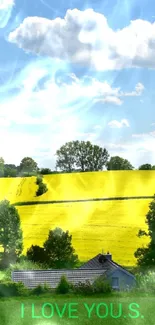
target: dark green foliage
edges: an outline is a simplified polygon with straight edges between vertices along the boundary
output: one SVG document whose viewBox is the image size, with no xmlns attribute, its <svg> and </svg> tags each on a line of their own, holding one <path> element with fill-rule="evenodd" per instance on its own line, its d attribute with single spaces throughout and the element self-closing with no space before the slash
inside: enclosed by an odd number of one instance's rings
<svg viewBox="0 0 155 325">
<path fill-rule="evenodd" d="M 7 267 L 5 266 L 7 266 L 11 263 L 15 262 L 17 257 L 22 253 L 23 247 L 23 240 L 22 231 L 20 227 L 20 217 L 18 213 L 18 210 L 6 200 L 4 200 L 0 202 L 0 244 L 4 250 L 1 254 L 2 257 L 1 262 L 1 266 Z"/>
<path fill-rule="evenodd" d="M 140 170 L 151 170 L 152 168 L 151 164 L 144 164 L 140 166 L 139 169 Z"/>
<path fill-rule="evenodd" d="M 93 289 L 94 293 L 110 293 L 112 290 L 112 288 L 109 282 L 106 278 L 107 277 L 102 276 L 104 277 L 100 277 L 95 280 L 92 286 L 93 286 Z"/>
<path fill-rule="evenodd" d="M 39 295 L 49 293 L 51 293 L 51 289 L 46 283 L 43 285 L 39 285 L 33 289 L 31 289 L 30 294 L 33 295 Z"/>
<path fill-rule="evenodd" d="M 71 244 L 72 239 L 72 235 L 71 234 L 70 236 L 68 231 L 65 232 L 61 230 L 63 229 L 57 228 L 54 229 L 56 230 L 50 230 L 49 233 L 48 238 L 44 243 L 45 253 L 46 251 L 47 256 L 47 260 L 49 267 L 54 268 L 71 268 L 75 267 L 78 262 L 78 257 L 75 253 L 75 249 L 72 246 L 72 242 Z"/>
<path fill-rule="evenodd" d="M 68 293 L 70 289 L 70 285 L 68 281 L 65 276 L 62 276 L 60 281 L 56 289 L 56 293 L 60 294 L 64 294 Z"/>
<path fill-rule="evenodd" d="M 72 289 L 74 293 L 79 294 L 88 295 L 92 295 L 94 292 L 93 286 L 92 285 L 88 279 L 87 281 L 84 282 L 86 283 L 81 282 L 77 283 L 78 284 L 72 286 Z"/>
<path fill-rule="evenodd" d="M 0 297 L 4 297 L 19 296 L 27 296 L 29 292 L 29 291 L 24 285 L 22 282 L 10 282 L 12 281 L 5 282 L 1 281 L 0 284 Z"/>
<path fill-rule="evenodd" d="M 24 158 L 23 158 L 21 162 L 19 167 L 18 168 L 19 172 L 23 172 L 22 173 L 24 172 L 30 174 L 28 173 L 33 173 L 38 171 L 37 163 L 30 157 L 26 157 Z"/>
<path fill-rule="evenodd" d="M 40 174 L 44 175 L 51 174 L 52 173 L 51 169 L 47 168 L 43 168 L 40 170 Z"/>
<path fill-rule="evenodd" d="M 155 194 L 153 200 L 149 205 L 149 210 L 147 214 L 146 213 L 146 218 L 145 222 L 148 226 L 148 232 L 144 231 L 140 229 L 138 233 L 138 237 L 146 236 L 150 237 L 150 241 L 148 245 L 146 247 L 138 248 L 134 254 L 137 259 L 138 266 L 139 265 L 145 267 L 154 267 L 155 265 Z"/>
<path fill-rule="evenodd" d="M 38 175 L 36 179 L 36 184 L 38 185 L 42 183 L 43 179 L 42 175 Z"/>
<path fill-rule="evenodd" d="M 0 177 L 4 177 L 4 160 L 1 156 L 0 159 Z"/>
<path fill-rule="evenodd" d="M 36 193 L 36 196 L 39 196 L 47 192 L 48 190 L 47 185 L 43 183 L 39 183 L 39 187 Z"/>
<path fill-rule="evenodd" d="M 42 175 L 38 175 L 36 179 L 36 183 L 38 186 L 38 190 L 36 192 L 36 196 L 39 196 L 47 192 L 48 190 L 47 185 L 43 183 L 43 176 Z"/>
<path fill-rule="evenodd" d="M 4 166 L 4 177 L 16 177 L 17 175 L 17 169 L 9 167 Z"/>
<path fill-rule="evenodd" d="M 84 142 L 86 141 L 71 141 L 73 142 L 68 142 L 64 145 L 58 150 L 56 152 L 57 158 L 56 165 L 56 169 L 58 168 L 63 171 L 68 172 L 72 172 L 76 170 L 81 171 L 96 171 L 103 170 L 103 168 L 107 162 L 109 155 L 107 150 L 100 147 L 96 145 L 91 145 L 90 141 Z"/>
<path fill-rule="evenodd" d="M 108 280 L 103 276 L 98 278 L 91 284 L 89 280 L 85 281 L 85 283 L 81 282 L 80 282 L 77 284 L 72 286 L 72 289 L 74 293 L 79 294 L 90 295 L 95 294 L 110 293 L 112 292 L 112 288 Z"/>
<path fill-rule="evenodd" d="M 32 245 L 27 251 L 27 256 L 28 260 L 29 260 L 35 263 L 39 263 L 43 264 L 44 262 L 44 265 L 47 261 L 47 258 L 46 253 L 44 249 L 44 248 L 41 247 L 36 245 Z"/>
<path fill-rule="evenodd" d="M 106 165 L 108 171 L 109 170 L 133 170 L 134 168 L 127 159 L 124 159 L 118 156 L 113 156 L 115 157 L 111 157 L 109 161 L 108 161 Z"/>
</svg>

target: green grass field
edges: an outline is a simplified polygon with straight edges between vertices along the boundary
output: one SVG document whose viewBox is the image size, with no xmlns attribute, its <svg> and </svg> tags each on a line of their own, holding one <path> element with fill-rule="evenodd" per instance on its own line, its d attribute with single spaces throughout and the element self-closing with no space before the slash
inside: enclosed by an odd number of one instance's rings
<svg viewBox="0 0 155 325">
<path fill-rule="evenodd" d="M 140 325 L 154 325 L 155 315 L 155 297 L 151 296 L 146 296 L 140 297 L 123 295 L 125 297 L 86 297 L 88 298 L 80 297 L 68 297 L 64 296 L 58 297 L 46 296 L 42 297 L 20 298 L 0 299 L 0 325 L 57 325 L 67 325 L 76 324 L 85 325 L 89 324 L 94 325 L 112 325 L 116 324 L 121 325 L 129 324 Z M 22 311 L 22 304 L 24 307 L 24 314 Z M 114 316 L 118 316 L 118 318 L 114 318 Z"/>
</svg>

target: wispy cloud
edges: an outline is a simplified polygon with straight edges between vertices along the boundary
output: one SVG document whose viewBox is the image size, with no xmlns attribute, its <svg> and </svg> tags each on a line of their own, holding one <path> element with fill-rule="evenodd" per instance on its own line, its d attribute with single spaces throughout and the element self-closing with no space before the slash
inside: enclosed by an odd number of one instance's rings
<svg viewBox="0 0 155 325">
<path fill-rule="evenodd" d="M 116 120 L 113 120 L 108 123 L 108 125 L 112 128 L 116 128 L 129 127 L 130 126 L 128 120 L 126 119 L 122 119 L 120 122 Z"/>
<path fill-rule="evenodd" d="M 7 24 L 11 16 L 12 10 L 13 7 L 15 3 L 14 4 L 14 0 L 0 0 L 0 28 L 4 28 Z"/>
</svg>

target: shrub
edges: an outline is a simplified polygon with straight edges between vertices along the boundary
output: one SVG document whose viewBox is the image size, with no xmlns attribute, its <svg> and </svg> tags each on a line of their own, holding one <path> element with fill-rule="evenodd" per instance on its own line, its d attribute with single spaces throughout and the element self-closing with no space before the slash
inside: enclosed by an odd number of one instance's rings
<svg viewBox="0 0 155 325">
<path fill-rule="evenodd" d="M 56 289 L 56 293 L 64 294 L 68 293 L 70 289 L 70 285 L 65 276 L 62 276 L 58 285 Z"/>
<path fill-rule="evenodd" d="M 42 183 L 41 184 L 40 182 L 39 187 L 36 193 L 36 196 L 39 196 L 47 192 L 48 189 L 47 188 L 46 184 Z"/>
<path fill-rule="evenodd" d="M 136 284 L 137 282 L 136 289 L 137 291 L 150 292 L 151 292 L 155 293 L 155 272 L 153 271 L 148 271 L 148 272 L 144 274 L 142 273 L 137 274 L 136 277 Z"/>
<path fill-rule="evenodd" d="M 34 295 L 39 295 L 47 293 L 50 293 L 51 292 L 51 288 L 45 283 L 44 285 L 39 285 L 33 289 L 31 290 L 31 294 Z"/>
<path fill-rule="evenodd" d="M 0 297 L 4 297 L 19 296 L 27 296 L 29 292 L 28 288 L 26 288 L 22 282 L 16 282 L 18 283 L 10 281 L 6 282 L 1 281 L 0 284 Z"/>
<path fill-rule="evenodd" d="M 108 280 L 104 277 L 100 277 L 98 278 L 94 281 L 93 286 L 94 293 L 108 293 L 112 292 L 112 288 Z"/>
<path fill-rule="evenodd" d="M 38 185 L 42 183 L 42 175 L 38 175 L 36 179 L 36 184 Z"/>
<path fill-rule="evenodd" d="M 89 295 L 93 294 L 94 290 L 93 291 L 93 286 L 91 284 L 89 280 L 85 280 L 87 281 L 84 283 L 80 282 L 72 287 L 73 288 L 73 292 L 79 294 Z"/>
</svg>

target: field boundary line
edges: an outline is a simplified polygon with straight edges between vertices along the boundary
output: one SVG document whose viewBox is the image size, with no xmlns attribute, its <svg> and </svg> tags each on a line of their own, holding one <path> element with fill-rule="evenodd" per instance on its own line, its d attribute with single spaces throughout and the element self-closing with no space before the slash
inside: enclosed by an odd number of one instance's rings
<svg viewBox="0 0 155 325">
<path fill-rule="evenodd" d="M 87 202 L 103 201 L 107 201 L 128 200 L 147 199 L 154 199 L 155 197 L 155 196 L 135 196 L 131 197 L 115 197 L 97 198 L 87 199 L 69 200 L 61 200 L 43 201 L 36 201 L 18 202 L 14 203 L 11 205 L 18 206 L 34 205 L 43 204 L 51 204 L 70 203 Z"/>
</svg>

